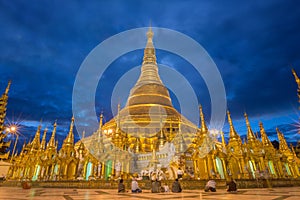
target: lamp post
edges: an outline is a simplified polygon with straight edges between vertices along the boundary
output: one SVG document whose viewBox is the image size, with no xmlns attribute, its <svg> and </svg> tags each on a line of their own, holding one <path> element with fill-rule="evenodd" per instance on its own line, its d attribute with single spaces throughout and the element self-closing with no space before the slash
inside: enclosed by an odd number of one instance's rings
<svg viewBox="0 0 300 200">
<path fill-rule="evenodd" d="M 12 133 L 10 134 L 16 135 L 16 139 L 14 143 L 14 146 L 13 151 L 11 157 L 11 162 L 14 155 L 16 147 L 19 137 L 19 135 L 17 133 L 18 129 L 16 125 L 11 125 L 9 126 L 5 129 L 7 133 Z"/>
</svg>

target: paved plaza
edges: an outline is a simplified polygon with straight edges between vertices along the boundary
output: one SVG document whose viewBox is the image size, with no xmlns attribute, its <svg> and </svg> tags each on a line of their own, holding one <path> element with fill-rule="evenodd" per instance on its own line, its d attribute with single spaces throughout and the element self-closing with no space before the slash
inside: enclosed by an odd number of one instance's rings
<svg viewBox="0 0 300 200">
<path fill-rule="evenodd" d="M 258 200 L 262 199 L 271 200 L 296 200 L 300 199 L 300 187 L 284 188 L 273 188 L 269 189 L 265 188 L 253 189 L 240 189 L 237 194 L 233 194 L 227 193 L 225 189 L 220 189 L 214 193 L 210 192 L 206 192 L 195 190 L 185 191 L 182 193 L 177 194 L 173 193 L 152 193 L 148 190 L 143 191 L 143 193 L 137 194 L 128 193 L 120 194 L 117 193 L 116 190 L 104 189 L 72 189 L 50 188 L 34 188 L 26 190 L 18 187 L 0 187 L 0 199 L 11 200 L 74 200 L 84 200 L 89 199 L 94 200 L 107 199 L 111 200 L 116 199 L 124 200 L 129 199 L 136 199 L 134 200 L 143 199 L 152 199 L 154 200 L 159 199 L 163 200 L 168 199 L 183 199 L 187 200 L 196 199 L 233 199 L 244 200 L 253 199 Z"/>
</svg>

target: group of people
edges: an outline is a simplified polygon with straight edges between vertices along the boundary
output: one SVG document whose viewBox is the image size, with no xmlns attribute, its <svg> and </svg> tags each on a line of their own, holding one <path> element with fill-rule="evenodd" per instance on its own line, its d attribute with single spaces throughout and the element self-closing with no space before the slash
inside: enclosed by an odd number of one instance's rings
<svg viewBox="0 0 300 200">
<path fill-rule="evenodd" d="M 152 193 L 169 192 L 169 188 L 167 184 L 166 183 L 162 186 L 160 181 L 157 178 L 156 180 L 152 182 L 151 189 L 151 191 Z M 215 192 L 216 192 L 216 184 L 215 180 L 209 180 L 206 184 L 204 190 L 206 192 L 210 192 L 208 191 Z M 143 191 L 142 190 L 139 186 L 137 181 L 136 178 L 133 178 L 131 185 L 131 192 L 134 193 L 140 193 Z M 178 179 L 175 179 L 175 180 L 172 185 L 171 191 L 174 193 L 178 193 L 182 192 L 182 189 Z M 227 192 L 237 192 L 237 186 L 235 181 L 231 178 L 230 182 L 226 183 L 228 187 Z M 125 186 L 123 182 L 123 179 L 120 179 L 118 187 L 118 193 L 122 193 L 126 192 Z"/>
<path fill-rule="evenodd" d="M 207 192 L 211 191 L 212 192 L 216 192 L 216 182 L 213 180 L 209 180 L 206 184 L 204 191 Z M 235 181 L 231 178 L 231 180 L 226 184 L 228 187 L 227 192 L 237 192 L 237 186 Z"/>
<path fill-rule="evenodd" d="M 151 193 L 170 192 L 169 187 L 166 183 L 162 186 L 160 181 L 157 178 L 156 180 L 152 182 L 151 189 Z M 131 185 L 131 192 L 134 193 L 141 193 L 142 191 L 142 190 L 139 186 L 137 181 L 136 178 L 133 178 Z M 171 190 L 174 193 L 180 193 L 182 190 L 181 186 L 177 178 L 173 183 L 172 186 Z M 125 186 L 123 182 L 123 179 L 120 179 L 118 186 L 118 193 L 122 193 L 127 192 L 129 191 L 126 191 Z"/>
<path fill-rule="evenodd" d="M 170 192 L 169 186 L 166 183 L 162 186 L 160 181 L 157 178 L 156 180 L 152 182 L 151 192 L 154 193 L 166 192 Z M 171 191 L 174 193 L 180 193 L 182 190 L 181 186 L 177 178 L 173 183 L 172 186 Z"/>
</svg>

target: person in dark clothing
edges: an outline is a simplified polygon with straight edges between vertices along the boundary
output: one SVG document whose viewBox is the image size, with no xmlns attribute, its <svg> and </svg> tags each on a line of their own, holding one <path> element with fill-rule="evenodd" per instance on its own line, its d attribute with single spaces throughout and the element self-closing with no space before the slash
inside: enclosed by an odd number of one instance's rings
<svg viewBox="0 0 300 200">
<path fill-rule="evenodd" d="M 228 192 L 237 192 L 237 188 L 236 183 L 231 177 L 231 181 L 227 183 L 228 188 L 227 191 Z"/>
<path fill-rule="evenodd" d="M 161 189 L 161 184 L 158 180 L 157 178 L 156 180 L 152 182 L 152 186 L 151 191 L 153 193 L 159 193 Z"/>
<path fill-rule="evenodd" d="M 122 193 L 126 192 L 124 182 L 123 184 L 123 179 L 120 179 L 118 186 L 118 193 Z"/>
<path fill-rule="evenodd" d="M 179 184 L 178 179 L 175 179 L 175 180 L 172 185 L 172 192 L 175 193 L 180 193 L 182 190 L 180 183 Z"/>
</svg>

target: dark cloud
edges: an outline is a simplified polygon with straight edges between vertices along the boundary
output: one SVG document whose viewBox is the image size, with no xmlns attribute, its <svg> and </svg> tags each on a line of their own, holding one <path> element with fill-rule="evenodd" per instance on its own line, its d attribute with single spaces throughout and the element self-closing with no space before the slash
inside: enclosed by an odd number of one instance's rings
<svg viewBox="0 0 300 200">
<path fill-rule="evenodd" d="M 102 41 L 115 34 L 133 28 L 147 26 L 151 20 L 153 26 L 165 27 L 179 31 L 193 38 L 203 46 L 215 61 L 221 73 L 226 89 L 229 109 L 231 110 L 234 120 L 241 120 L 244 111 L 247 111 L 250 117 L 263 120 L 267 117 L 269 122 L 266 126 L 271 130 L 277 125 L 286 124 L 279 120 L 272 120 L 269 116 L 279 116 L 292 115 L 297 121 L 297 104 L 296 85 L 290 70 L 292 65 L 300 74 L 300 61 L 298 53 L 300 49 L 300 29 L 298 25 L 300 17 L 299 2 L 278 0 L 266 1 L 252 1 L 245 3 L 238 1 L 207 1 L 203 2 L 193 1 L 125 1 L 89 1 L 84 3 L 80 1 L 23 1 L 0 1 L 0 68 L 1 78 L 0 83 L 3 90 L 9 79 L 13 80 L 8 107 L 8 119 L 21 113 L 25 121 L 38 121 L 42 118 L 51 124 L 57 119 L 62 123 L 61 135 L 66 134 L 72 114 L 72 91 L 76 74 L 81 64 L 90 51 Z M 96 94 L 96 109 L 98 115 L 102 110 L 106 115 L 106 120 L 112 117 L 109 98 L 115 85 L 122 74 L 141 63 L 142 50 L 128 54 L 115 61 L 105 73 L 98 88 L 105 88 Z M 210 100 L 206 86 L 202 79 L 185 60 L 163 51 L 158 51 L 157 57 L 159 62 L 172 66 L 187 78 L 196 91 L 199 102 L 203 105 L 206 118 L 210 118 Z M 296 134 L 296 130 L 287 132 L 289 141 L 293 139 L 292 135 Z M 34 127 L 25 131 L 29 133 L 35 132 Z M 123 106 L 127 100 L 121 100 Z M 294 123 L 292 118 L 289 123 Z M 240 126 L 242 133 L 244 128 Z"/>
</svg>

